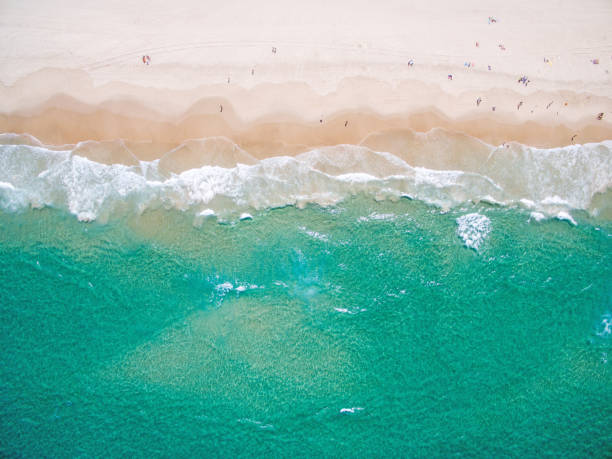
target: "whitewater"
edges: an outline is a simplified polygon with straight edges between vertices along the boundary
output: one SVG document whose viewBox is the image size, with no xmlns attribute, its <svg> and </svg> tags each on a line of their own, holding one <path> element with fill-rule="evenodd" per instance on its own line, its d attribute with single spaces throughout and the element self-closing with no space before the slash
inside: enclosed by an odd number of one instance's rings
<svg viewBox="0 0 612 459">
<path fill-rule="evenodd" d="M 484 202 L 505 206 L 518 206 L 533 211 L 533 216 L 569 218 L 572 210 L 584 210 L 593 216 L 608 213 L 611 206 L 608 190 L 612 184 L 612 141 L 547 149 L 541 149 L 518 144 L 487 146 L 488 154 L 466 170 L 433 169 L 411 165 L 398 156 L 358 145 L 341 145 L 316 148 L 293 157 L 281 156 L 258 160 L 225 138 L 212 138 L 188 141 L 153 161 L 139 161 L 122 142 L 86 142 L 64 147 L 45 146 L 30 136 L 2 134 L 0 138 L 0 206 L 5 210 L 50 207 L 67 210 L 82 221 L 107 220 L 115 216 L 129 214 L 139 215 L 148 210 L 175 209 L 192 213 L 196 224 L 203 217 L 215 215 L 222 219 L 234 219 L 242 213 L 291 205 L 302 207 L 310 203 L 326 206 L 333 205 L 348 197 L 363 194 L 379 200 L 416 199 L 446 210 L 466 202 Z M 128 164 L 112 163 L 113 154 L 122 158 L 129 157 Z"/>
</svg>

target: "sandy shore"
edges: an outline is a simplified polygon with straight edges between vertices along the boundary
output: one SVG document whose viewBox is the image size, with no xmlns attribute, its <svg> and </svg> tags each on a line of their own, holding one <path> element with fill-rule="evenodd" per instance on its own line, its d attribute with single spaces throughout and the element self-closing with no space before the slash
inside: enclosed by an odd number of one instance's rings
<svg viewBox="0 0 612 459">
<path fill-rule="evenodd" d="M 374 7 L 368 4 L 339 2 L 331 7 L 321 2 L 267 2 L 248 15 L 238 2 L 207 8 L 190 1 L 179 2 L 171 18 L 162 3 L 109 3 L 102 12 L 87 3 L 65 2 L 61 7 L 44 5 L 34 11 L 18 4 L 2 6 L 5 19 L 0 26 L 0 37 L 5 45 L 0 55 L 0 132 L 28 133 L 49 144 L 73 144 L 81 141 L 124 139 L 140 159 L 151 159 L 188 139 L 224 136 L 255 157 L 298 153 L 315 146 L 376 141 L 376 147 L 390 151 L 408 148 L 403 139 L 438 127 L 472 136 L 494 145 L 512 141 L 543 147 L 600 141 L 612 138 L 612 44 L 606 37 L 612 6 L 608 1 L 589 0 L 588 5 L 560 5 L 555 1 L 482 4 L 471 0 L 460 7 L 446 0 L 410 4 L 388 1 Z M 150 66 L 142 62 L 142 55 L 151 56 Z M 530 83 L 516 81 L 525 74 Z"/>
</svg>

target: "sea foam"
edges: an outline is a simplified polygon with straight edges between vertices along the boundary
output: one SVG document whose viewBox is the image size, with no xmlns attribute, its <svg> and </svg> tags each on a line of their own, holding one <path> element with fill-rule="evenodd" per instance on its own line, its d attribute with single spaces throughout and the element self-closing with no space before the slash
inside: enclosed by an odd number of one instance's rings
<svg viewBox="0 0 612 459">
<path fill-rule="evenodd" d="M 472 213 L 459 217 L 456 221 L 458 226 L 457 231 L 458 236 L 463 240 L 466 247 L 471 248 L 477 251 L 483 243 L 491 230 L 491 222 L 486 216 L 476 213 Z"/>
<path fill-rule="evenodd" d="M 492 147 L 488 159 L 476 170 L 437 170 L 413 166 L 390 153 L 374 151 L 363 146 L 347 145 L 317 148 L 294 157 L 282 156 L 257 160 L 236 146 L 232 161 L 220 164 L 202 164 L 217 157 L 204 149 L 219 148 L 219 142 L 189 141 L 189 164 L 199 166 L 184 170 L 176 157 L 182 149 L 176 148 L 158 161 L 131 161 L 126 164 L 98 162 L 79 155 L 83 150 L 83 143 L 73 147 L 44 147 L 33 138 L 4 134 L 0 138 L 0 208 L 11 212 L 29 207 L 38 208 L 48 206 L 67 210 L 83 221 L 106 220 L 116 215 L 136 214 L 155 209 L 176 209 L 192 213 L 196 226 L 208 217 L 250 219 L 253 211 L 290 205 L 302 207 L 309 203 L 329 206 L 356 194 L 369 195 L 379 200 L 407 197 L 448 209 L 466 202 L 486 202 L 498 205 L 518 205 L 551 218 L 563 218 L 571 222 L 569 212 L 574 209 L 585 209 L 596 215 L 599 209 L 591 206 L 594 196 L 606 192 L 612 185 L 612 141 L 553 149 L 539 149 L 515 144 L 511 150 Z M 92 146 L 88 142 L 87 149 L 94 149 L 98 158 L 106 144 Z M 201 162 L 196 159 L 198 148 L 203 149 Z M 174 157 L 172 167 L 165 164 Z M 230 150 L 225 139 L 224 148 Z"/>
</svg>

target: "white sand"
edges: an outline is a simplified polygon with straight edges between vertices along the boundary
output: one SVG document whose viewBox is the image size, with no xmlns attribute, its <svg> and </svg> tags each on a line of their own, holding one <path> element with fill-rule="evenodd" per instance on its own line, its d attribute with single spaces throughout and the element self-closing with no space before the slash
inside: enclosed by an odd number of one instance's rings
<svg viewBox="0 0 612 459">
<path fill-rule="evenodd" d="M 0 113 L 26 112 L 60 93 L 86 103 L 120 111 L 113 101 L 128 99 L 166 116 L 179 117 L 199 99 L 218 97 L 226 102 L 243 122 L 288 113 L 312 123 L 342 111 L 365 109 L 385 116 L 434 109 L 447 116 L 498 116 L 506 122 L 583 123 L 602 111 L 607 114 L 601 125 L 609 127 L 612 116 L 612 2 L 608 0 L 563 1 L 555 0 L 476 1 L 470 0 L 383 1 L 275 0 L 248 4 L 234 0 L 219 2 L 188 0 L 169 1 L 114 1 L 68 0 L 57 2 L 3 0 L 0 7 Z M 524 74 L 532 81 L 527 87 L 515 81 Z M 144 54 L 151 56 L 151 66 L 144 65 L 141 59 Z M 484 99 L 480 107 L 475 106 L 476 97 Z M 60 106 L 64 103 L 56 99 L 51 105 Z M 524 100 L 524 105 L 517 111 L 517 103 Z M 489 15 L 498 22 L 489 24 Z M 470 69 L 463 63 L 475 63 Z M 590 59 L 600 59 L 597 66 Z"/>
</svg>

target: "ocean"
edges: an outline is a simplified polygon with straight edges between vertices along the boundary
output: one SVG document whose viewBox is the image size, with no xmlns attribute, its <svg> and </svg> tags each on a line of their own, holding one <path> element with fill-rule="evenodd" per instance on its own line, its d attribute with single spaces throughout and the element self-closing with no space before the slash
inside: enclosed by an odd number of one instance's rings
<svg viewBox="0 0 612 459">
<path fill-rule="evenodd" d="M 114 164 L 80 156 L 84 146 L 49 147 L 25 136 L 2 135 L 0 149 L 0 454 L 10 457 L 165 457 L 334 456 L 607 457 L 612 439 L 612 249 L 612 141 L 545 150 L 514 144 L 507 148 L 488 146 L 482 159 L 461 170 L 423 168 L 388 153 L 350 145 L 320 148 L 299 155 L 256 161 L 241 151 L 236 164 L 208 164 L 181 170 L 168 154 L 160 160 Z"/>
</svg>

